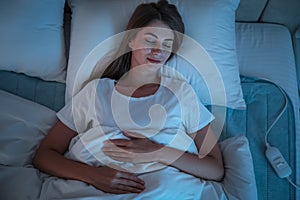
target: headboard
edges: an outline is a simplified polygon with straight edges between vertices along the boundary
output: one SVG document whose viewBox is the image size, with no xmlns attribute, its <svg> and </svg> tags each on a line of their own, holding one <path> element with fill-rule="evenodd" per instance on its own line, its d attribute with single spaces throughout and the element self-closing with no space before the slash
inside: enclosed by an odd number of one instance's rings
<svg viewBox="0 0 300 200">
<path fill-rule="evenodd" d="M 276 23 L 284 25 L 290 30 L 291 34 L 294 34 L 296 30 L 300 25 L 300 14 L 299 16 L 300 0 L 284 0 L 286 1 L 280 0 L 240 0 L 239 6 L 236 12 L 236 21 L 243 22 L 257 22 Z"/>
</svg>

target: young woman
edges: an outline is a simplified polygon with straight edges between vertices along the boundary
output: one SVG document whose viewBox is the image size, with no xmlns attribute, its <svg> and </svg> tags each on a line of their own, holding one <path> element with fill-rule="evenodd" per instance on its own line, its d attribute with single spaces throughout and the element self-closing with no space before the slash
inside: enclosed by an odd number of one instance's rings
<svg viewBox="0 0 300 200">
<path fill-rule="evenodd" d="M 167 60 L 171 58 L 181 44 L 184 27 L 182 20 L 175 6 L 163 0 L 156 3 L 142 4 L 138 6 L 128 22 L 127 30 L 131 30 L 124 39 L 125 47 L 130 50 L 113 62 L 108 67 L 100 79 L 94 80 L 89 83 L 57 114 L 58 120 L 40 145 L 33 160 L 34 166 L 47 174 L 52 175 L 49 180 L 45 182 L 41 195 L 45 198 L 77 198 L 87 196 L 99 196 L 109 198 L 145 198 L 162 193 L 156 188 L 161 188 L 165 191 L 164 198 L 195 196 L 202 196 L 193 191 L 199 190 L 197 183 L 203 180 L 211 180 L 220 181 L 224 173 L 222 158 L 219 148 L 213 133 L 209 125 L 214 118 L 199 101 L 195 99 L 187 83 L 162 76 L 160 70 Z M 205 137 L 213 146 L 201 154 L 200 150 Z M 195 189 L 185 188 L 184 181 L 188 179 Z M 175 187 L 178 180 L 183 181 L 181 190 Z M 176 180 L 182 174 L 185 178 Z M 94 153 L 89 148 L 93 144 Z M 80 191 L 78 188 L 90 187 Z M 199 113 L 194 112 L 196 106 Z M 78 145 L 82 147 L 79 152 Z"/>
</svg>

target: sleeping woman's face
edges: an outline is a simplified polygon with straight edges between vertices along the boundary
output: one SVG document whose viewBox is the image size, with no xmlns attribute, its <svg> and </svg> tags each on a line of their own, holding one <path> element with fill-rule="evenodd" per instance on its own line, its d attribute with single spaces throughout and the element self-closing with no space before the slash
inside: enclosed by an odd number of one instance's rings
<svg viewBox="0 0 300 200">
<path fill-rule="evenodd" d="M 170 55 L 173 47 L 174 38 L 174 34 L 172 30 L 171 30 L 169 26 L 160 21 L 154 21 L 147 26 L 139 30 L 134 38 L 129 42 L 128 46 L 132 49 L 131 68 L 138 66 L 147 64 L 151 64 L 151 66 L 162 66 L 166 62 Z"/>
</svg>

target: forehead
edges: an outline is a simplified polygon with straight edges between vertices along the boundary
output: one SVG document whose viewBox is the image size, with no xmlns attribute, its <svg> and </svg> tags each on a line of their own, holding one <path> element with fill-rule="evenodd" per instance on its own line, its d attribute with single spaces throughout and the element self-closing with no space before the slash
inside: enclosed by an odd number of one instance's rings
<svg viewBox="0 0 300 200">
<path fill-rule="evenodd" d="M 173 30 L 170 29 L 169 26 L 166 25 L 162 23 L 158 24 L 154 24 L 152 23 L 147 26 L 142 28 L 139 30 L 137 35 L 141 36 L 149 34 L 150 35 L 154 35 L 159 38 L 164 39 L 174 39 L 174 34 Z"/>
</svg>

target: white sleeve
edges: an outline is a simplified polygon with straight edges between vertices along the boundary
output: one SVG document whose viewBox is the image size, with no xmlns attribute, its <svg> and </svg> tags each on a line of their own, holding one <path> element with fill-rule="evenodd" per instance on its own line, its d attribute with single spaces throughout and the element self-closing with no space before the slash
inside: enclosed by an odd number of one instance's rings
<svg viewBox="0 0 300 200">
<path fill-rule="evenodd" d="M 83 132 L 87 129 L 89 124 L 91 120 L 91 115 L 95 114 L 94 113 L 95 103 L 94 105 L 96 90 L 97 90 L 98 80 L 94 80 L 90 82 L 72 98 L 66 104 L 57 114 L 57 118 L 58 117 L 60 121 L 73 130 L 79 133 Z"/>
<path fill-rule="evenodd" d="M 194 133 L 208 125 L 213 119 L 214 121 L 214 117 L 210 111 L 202 104 L 192 88 L 190 87 L 185 87 L 182 98 L 182 103 L 181 101 L 182 110 L 183 124 L 188 134 Z"/>
</svg>

